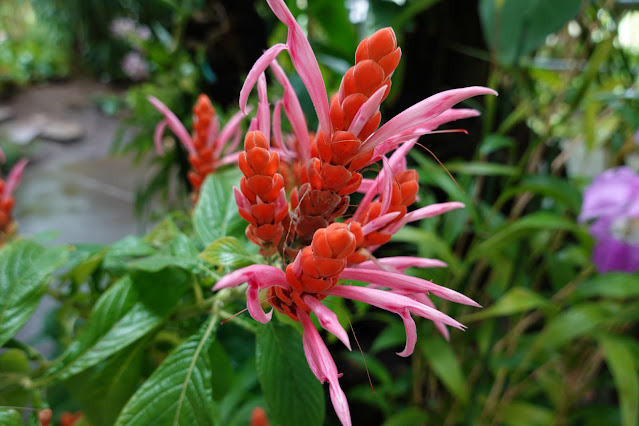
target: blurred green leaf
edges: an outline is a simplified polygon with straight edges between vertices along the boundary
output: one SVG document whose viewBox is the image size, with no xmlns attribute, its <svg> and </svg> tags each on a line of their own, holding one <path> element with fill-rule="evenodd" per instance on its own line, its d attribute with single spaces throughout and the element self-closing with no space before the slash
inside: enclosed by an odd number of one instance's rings
<svg viewBox="0 0 639 426">
<path fill-rule="evenodd" d="M 490 134 L 483 139 L 479 148 L 479 153 L 483 155 L 488 155 L 496 151 L 500 150 L 504 148 L 508 148 L 512 147 L 515 143 L 513 139 L 509 137 L 497 134 Z"/>
<path fill-rule="evenodd" d="M 383 424 L 383 426 L 420 426 L 428 423 L 429 418 L 428 414 L 424 411 L 414 407 L 409 407 L 403 409 L 390 417 Z"/>
<path fill-rule="evenodd" d="M 577 187 L 568 182 L 564 179 L 546 175 L 530 175 L 524 177 L 519 185 L 509 188 L 502 192 L 496 204 L 500 206 L 507 201 L 517 195 L 526 192 L 532 192 L 539 195 L 551 198 L 560 205 L 566 205 L 572 213 L 577 213 L 581 210 L 582 199 L 581 194 Z"/>
<path fill-rule="evenodd" d="M 211 345 L 209 351 L 210 365 L 214 367 L 212 373 L 212 397 L 216 400 L 222 399 L 227 393 L 234 381 L 234 372 L 231 359 L 225 349 L 217 339 Z"/>
<path fill-rule="evenodd" d="M 0 250 L 0 303 L 0 346 L 10 339 L 28 320 L 37 307 L 49 284 L 53 272 L 65 262 L 69 253 L 67 247 L 50 247 L 46 248 L 27 240 L 21 240 L 7 245 Z"/>
<path fill-rule="evenodd" d="M 439 336 L 424 338 L 418 339 L 418 343 L 421 353 L 423 353 L 432 369 L 435 374 L 453 396 L 460 400 L 465 404 L 469 401 L 469 389 L 466 384 L 466 380 L 456 356 L 449 343 Z"/>
<path fill-rule="evenodd" d="M 604 353 L 608 367 L 612 374 L 616 387 L 620 402 L 622 421 L 622 426 L 632 426 L 639 424 L 639 374 L 637 360 L 633 355 L 632 347 L 637 342 L 625 337 L 602 334 L 598 339 L 599 344 Z"/>
<path fill-rule="evenodd" d="M 11 348 L 0 354 L 0 406 L 19 407 L 27 406 L 27 403 L 30 397 L 30 391 L 23 386 L 28 382 L 30 373 L 29 361 L 25 353 L 21 350 Z"/>
<path fill-rule="evenodd" d="M 94 367 L 68 379 L 67 388 L 75 400 L 81 403 L 83 412 L 93 426 L 109 426 L 113 425 L 123 407 L 139 385 L 144 353 L 149 339 L 141 339 L 133 345 L 108 358 Z"/>
<path fill-rule="evenodd" d="M 287 426 L 303 425 L 308 426 L 323 424 L 325 414 L 324 393 L 321 384 L 315 377 L 308 366 L 302 346 L 302 336 L 291 326 L 272 321 L 261 327 L 257 335 L 256 363 L 258 376 L 265 396 L 269 419 L 272 423 Z"/>
<path fill-rule="evenodd" d="M 549 408 L 523 401 L 514 401 L 500 407 L 499 412 L 501 423 L 509 426 L 548 425 L 553 424 L 554 416 L 553 411 Z"/>
<path fill-rule="evenodd" d="M 205 249 L 199 256 L 203 260 L 214 265 L 224 267 L 229 267 L 235 269 L 256 263 L 256 257 L 248 252 L 243 246 L 237 238 L 231 237 L 222 237 L 214 242 Z"/>
<path fill-rule="evenodd" d="M 446 162 L 446 168 L 452 173 L 457 173 L 473 175 L 494 176 L 517 176 L 520 172 L 518 167 L 495 163 L 469 162 Z"/>
<path fill-rule="evenodd" d="M 219 323 L 214 317 L 202 326 L 200 331 L 192 336 L 169 355 L 160 366 L 143 384 L 128 402 L 118 417 L 116 425 L 152 425 L 156 426 L 171 425 L 175 426 L 214 425 L 212 413 L 213 406 L 211 374 L 217 366 L 211 365 L 208 351 Z"/>
<path fill-rule="evenodd" d="M 176 267 L 187 270 L 194 270 L 198 268 L 198 263 L 196 258 L 183 257 L 161 254 L 157 254 L 146 258 L 136 260 L 128 263 L 127 266 L 132 269 L 150 272 L 156 272 L 169 267 Z"/>
<path fill-rule="evenodd" d="M 474 321 L 499 316 L 507 316 L 523 312 L 541 307 L 549 303 L 546 299 L 533 291 L 522 287 L 517 287 L 510 290 L 498 299 L 495 304 L 479 312 L 468 315 L 461 319 L 462 322 Z"/>
<path fill-rule="evenodd" d="M 188 285 L 187 277 L 176 269 L 168 269 L 158 273 L 139 273 L 122 278 L 109 288 L 98 300 L 84 328 L 72 345 L 67 348 L 60 361 L 54 364 L 39 381 L 49 383 L 70 377 L 98 363 L 139 339 L 165 320 L 179 302 L 181 297 Z"/>
<path fill-rule="evenodd" d="M 579 299 L 591 297 L 603 297 L 613 299 L 624 299 L 639 296 L 639 278 L 637 274 L 619 273 L 606 273 L 608 274 L 596 275 L 591 277 L 579 285 L 573 294 L 574 299 Z"/>
<path fill-rule="evenodd" d="M 22 419 L 18 411 L 11 409 L 0 408 L 0 424 L 4 426 L 23 426 Z"/>
<path fill-rule="evenodd" d="M 238 168 L 233 168 L 225 171 L 210 174 L 205 181 L 201 189 L 198 202 L 193 215 L 193 224 L 197 235 L 203 244 L 209 245 L 223 236 L 243 235 L 246 223 L 239 215 L 233 192 L 233 185 L 238 185 L 241 174 Z"/>
<path fill-rule="evenodd" d="M 531 52 L 543 44 L 549 34 L 558 30 L 577 15 L 581 6 L 581 0 L 564 0 L 560 2 L 552 0 L 481 0 L 479 4 L 479 10 L 485 39 L 496 53 L 498 61 L 506 65 L 515 64 L 521 56 Z"/>
</svg>

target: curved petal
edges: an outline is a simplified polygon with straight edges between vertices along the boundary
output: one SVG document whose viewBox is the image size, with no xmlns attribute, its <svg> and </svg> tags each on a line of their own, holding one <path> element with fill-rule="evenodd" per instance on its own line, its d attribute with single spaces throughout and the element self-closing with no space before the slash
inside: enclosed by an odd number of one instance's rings
<svg viewBox="0 0 639 426">
<path fill-rule="evenodd" d="M 407 309 L 402 312 L 398 313 L 403 320 L 406 332 L 406 344 L 404 350 L 400 352 L 397 352 L 397 355 L 404 357 L 410 356 L 413 352 L 416 344 L 417 338 L 416 326 L 414 321 L 411 316 L 409 311 Z"/>
<path fill-rule="evenodd" d="M 240 109 L 245 115 L 248 114 L 247 105 L 248 98 L 252 89 L 257 82 L 260 75 L 262 74 L 277 55 L 288 48 L 285 44 L 278 43 L 268 49 L 267 49 L 255 63 L 249 72 L 243 84 L 239 98 L 239 105 Z"/>
<path fill-rule="evenodd" d="M 215 114 L 209 123 L 209 127 L 207 131 L 207 135 L 206 146 L 209 147 L 214 146 L 214 152 L 219 150 L 222 145 L 218 138 L 220 126 L 219 121 L 217 114 Z"/>
<path fill-rule="evenodd" d="M 466 206 L 460 202 L 446 202 L 444 203 L 438 203 L 429 205 L 415 210 L 406 214 L 402 220 L 403 224 L 439 215 L 455 209 L 463 208 Z"/>
<path fill-rule="evenodd" d="M 162 136 L 168 123 L 169 122 L 165 119 L 160 121 L 156 127 L 154 133 L 154 144 L 156 152 L 160 156 L 164 155 L 162 144 Z"/>
<path fill-rule="evenodd" d="M 463 330 L 465 326 L 447 315 L 437 310 L 422 304 L 406 296 L 392 292 L 366 287 L 338 285 L 323 293 L 325 294 L 360 301 L 400 315 L 406 310 L 421 317 L 446 324 Z"/>
<path fill-rule="evenodd" d="M 23 173 L 28 161 L 25 157 L 15 164 L 9 173 L 6 180 L 6 184 L 3 191 L 2 195 L 2 199 L 4 200 L 9 197 L 10 197 L 22 178 Z"/>
<path fill-rule="evenodd" d="M 253 319 L 261 323 L 266 323 L 270 321 L 272 317 L 273 312 L 272 308 L 267 314 L 263 311 L 259 298 L 259 288 L 255 285 L 249 285 L 247 289 L 247 306 L 249 313 Z"/>
<path fill-rule="evenodd" d="M 219 159 L 218 163 L 217 161 L 217 166 L 222 166 L 224 165 L 237 163 L 240 152 L 235 152 L 230 154 L 226 155 Z"/>
<path fill-rule="evenodd" d="M 409 296 L 417 301 L 422 303 L 434 309 L 436 309 L 434 304 L 426 294 L 420 293 Z M 434 324 L 435 326 L 445 339 L 445 340 L 450 341 L 450 334 L 445 324 L 435 321 Z"/>
<path fill-rule="evenodd" d="M 235 132 L 239 130 L 241 121 L 244 119 L 245 115 L 242 111 L 238 111 L 228 120 L 226 124 L 222 129 L 220 133 L 218 138 L 219 144 L 215 151 L 215 154 L 218 155 L 222 150 L 226 143 Z M 247 113 L 251 111 L 253 107 L 249 106 L 246 109 Z M 229 153 L 233 151 L 228 149 L 225 152 Z"/>
<path fill-rule="evenodd" d="M 284 71 L 276 60 L 271 63 L 271 67 L 275 76 L 279 83 L 283 86 L 284 90 L 282 100 L 286 114 L 291 125 L 294 133 L 297 139 L 297 149 L 300 159 L 305 162 L 310 159 L 310 142 L 308 128 L 306 120 L 298 98 L 293 88 Z"/>
<path fill-rule="evenodd" d="M 196 155 L 196 151 L 193 144 L 192 139 L 185 127 L 173 112 L 165 105 L 161 101 L 154 97 L 149 95 L 147 98 L 152 105 L 161 113 L 164 115 L 169 127 L 182 143 L 190 154 Z"/>
<path fill-rule="evenodd" d="M 411 292 L 430 292 L 440 297 L 457 303 L 480 307 L 476 302 L 464 295 L 455 291 L 423 279 L 402 274 L 376 270 L 346 267 L 340 275 L 341 279 L 350 279 L 365 282 L 395 289 Z"/>
<path fill-rule="evenodd" d="M 330 119 L 328 99 L 326 89 L 317 60 L 308 40 L 283 0 L 266 0 L 274 13 L 288 28 L 287 44 L 291 60 L 302 81 L 307 89 L 317 114 L 321 131 L 326 135 L 329 141 L 332 134 L 332 128 Z"/>
<path fill-rule="evenodd" d="M 303 336 L 303 342 L 304 350 L 309 366 L 319 381 L 323 383 L 329 381 L 329 391 L 332 403 L 336 413 L 343 426 L 351 426 L 350 412 L 347 399 L 339 384 L 339 377 L 335 363 L 327 348 L 307 313 L 298 308 L 296 312 L 304 329 Z"/>
<path fill-rule="evenodd" d="M 261 289 L 277 286 L 285 288 L 289 288 L 284 272 L 280 269 L 274 266 L 255 264 L 234 271 L 224 276 L 213 286 L 212 290 L 215 291 L 225 288 L 232 287 L 239 285 L 254 279 L 257 286 Z"/>
<path fill-rule="evenodd" d="M 382 126 L 374 133 L 370 136 L 362 146 L 362 151 L 371 150 L 385 141 L 403 131 L 415 126 L 425 123 L 441 114 L 463 100 L 475 96 L 485 94 L 497 95 L 497 92 L 488 88 L 477 86 L 462 88 L 445 91 L 434 95 L 410 107 L 394 117 Z"/>
<path fill-rule="evenodd" d="M 378 230 L 386 226 L 390 222 L 396 218 L 401 212 L 391 212 L 374 219 L 362 226 L 363 235 L 366 235 L 370 233 Z"/>
<path fill-rule="evenodd" d="M 317 298 L 310 295 L 304 295 L 303 300 L 313 312 L 324 329 L 335 335 L 339 340 L 343 342 L 346 347 L 351 350 L 350 342 L 347 334 L 345 330 L 340 324 L 336 314 L 317 299 Z"/>
</svg>

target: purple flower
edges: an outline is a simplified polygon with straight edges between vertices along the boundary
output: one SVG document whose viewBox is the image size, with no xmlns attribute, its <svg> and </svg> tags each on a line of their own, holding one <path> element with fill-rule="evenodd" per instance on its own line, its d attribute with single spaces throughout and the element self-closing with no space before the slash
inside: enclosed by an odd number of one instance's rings
<svg viewBox="0 0 639 426">
<path fill-rule="evenodd" d="M 122 61 L 122 70 L 131 80 L 136 81 L 142 81 L 148 78 L 149 74 L 149 67 L 148 63 L 140 53 L 136 51 L 131 51 L 126 54 Z"/>
<path fill-rule="evenodd" d="M 579 221 L 584 221 L 595 219 L 590 228 L 590 232 L 597 241 L 592 258 L 595 265 L 600 273 L 611 271 L 633 272 L 639 269 L 639 175 L 627 167 L 621 167 L 608 170 L 596 177 L 592 184 L 586 189 Z"/>
</svg>

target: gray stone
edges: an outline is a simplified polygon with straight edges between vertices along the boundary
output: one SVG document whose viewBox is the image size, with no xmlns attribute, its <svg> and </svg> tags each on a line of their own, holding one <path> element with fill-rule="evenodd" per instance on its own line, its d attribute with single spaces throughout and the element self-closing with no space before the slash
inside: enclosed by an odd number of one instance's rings
<svg viewBox="0 0 639 426">
<path fill-rule="evenodd" d="M 81 124 L 75 121 L 69 120 L 49 119 L 42 128 L 40 135 L 42 138 L 58 142 L 72 142 L 81 139 L 84 135 L 84 130 Z"/>
<path fill-rule="evenodd" d="M 3 126 L 9 141 L 19 145 L 26 145 L 38 136 L 39 136 L 48 120 L 46 115 L 40 113 L 36 113 L 9 122 Z"/>
</svg>

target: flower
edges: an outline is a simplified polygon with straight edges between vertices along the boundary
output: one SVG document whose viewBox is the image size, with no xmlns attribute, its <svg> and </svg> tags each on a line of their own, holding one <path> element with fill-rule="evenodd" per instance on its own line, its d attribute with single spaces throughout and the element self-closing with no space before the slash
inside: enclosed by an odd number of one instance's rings
<svg viewBox="0 0 639 426">
<path fill-rule="evenodd" d="M 164 115 L 164 119 L 155 127 L 154 142 L 157 153 L 163 155 L 162 136 L 167 126 L 172 130 L 188 152 L 188 158 L 193 170 L 189 173 L 188 178 L 195 192 L 194 201 L 197 199 L 197 195 L 204 180 L 208 174 L 213 172 L 219 167 L 227 164 L 236 163 L 239 155 L 236 151 L 241 139 L 241 131 L 240 124 L 245 115 L 239 111 L 231 117 L 221 131 L 218 117 L 209 97 L 201 93 L 193 109 L 194 117 L 194 132 L 192 137 L 178 118 L 168 107 L 155 97 L 148 95 L 148 100 L 158 111 Z"/>
<path fill-rule="evenodd" d="M 125 75 L 134 81 L 142 81 L 147 79 L 149 75 L 149 64 L 140 52 L 133 50 L 125 55 L 121 63 L 122 69 Z"/>
<path fill-rule="evenodd" d="M 0 244 L 4 243 L 15 231 L 15 224 L 12 217 L 12 212 L 15 201 L 12 195 L 15 189 L 21 180 L 24 169 L 28 162 L 26 159 L 22 159 L 12 168 L 6 180 L 7 181 L 0 179 Z"/>
<path fill-rule="evenodd" d="M 626 166 L 610 169 L 597 176 L 589 187 L 585 190 L 582 208 L 579 218 L 581 222 L 595 219 L 590 228 L 590 232 L 597 241 L 592 254 L 592 260 L 600 273 L 611 271 L 633 272 L 639 269 L 639 175 Z"/>
</svg>

